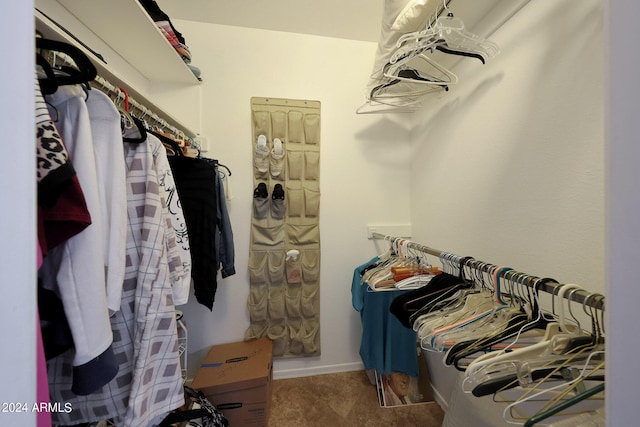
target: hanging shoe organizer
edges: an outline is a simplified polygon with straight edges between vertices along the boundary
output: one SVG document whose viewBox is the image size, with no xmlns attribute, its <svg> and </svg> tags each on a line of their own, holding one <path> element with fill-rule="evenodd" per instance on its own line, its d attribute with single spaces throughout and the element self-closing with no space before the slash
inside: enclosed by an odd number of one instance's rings
<svg viewBox="0 0 640 427">
<path fill-rule="evenodd" d="M 320 255 L 319 211 L 320 203 L 319 173 L 320 147 L 320 102 L 269 98 L 251 98 L 254 191 L 249 262 L 250 292 L 247 302 L 251 323 L 244 336 L 247 340 L 268 337 L 273 340 L 275 357 L 303 357 L 320 355 L 319 289 Z"/>
</svg>

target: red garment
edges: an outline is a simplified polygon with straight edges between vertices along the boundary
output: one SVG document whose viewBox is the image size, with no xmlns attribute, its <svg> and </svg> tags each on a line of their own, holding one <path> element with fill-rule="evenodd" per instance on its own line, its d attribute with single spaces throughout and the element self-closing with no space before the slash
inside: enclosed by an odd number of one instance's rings
<svg viewBox="0 0 640 427">
<path fill-rule="evenodd" d="M 72 184 L 59 196 L 55 204 L 48 207 L 38 206 L 38 235 L 40 246 L 44 256 L 51 249 L 67 240 L 82 231 L 91 224 L 91 219 L 78 178 L 74 175 Z"/>
</svg>

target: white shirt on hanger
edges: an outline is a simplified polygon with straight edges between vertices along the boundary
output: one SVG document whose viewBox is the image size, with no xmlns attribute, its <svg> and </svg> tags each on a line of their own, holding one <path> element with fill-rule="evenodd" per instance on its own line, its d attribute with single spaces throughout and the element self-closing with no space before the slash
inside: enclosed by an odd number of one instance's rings
<svg viewBox="0 0 640 427">
<path fill-rule="evenodd" d="M 90 90 L 86 102 L 89 115 L 95 158 L 99 196 L 102 214 L 103 226 L 104 267 L 106 275 L 106 286 L 108 307 L 111 313 L 119 310 L 124 280 L 127 218 L 126 176 L 122 135 L 120 127 L 120 114 L 110 98 L 105 94 L 97 90 Z"/>
<path fill-rule="evenodd" d="M 60 117 L 56 124 L 72 161 L 85 198 L 92 222 L 86 229 L 51 250 L 44 261 L 43 268 L 47 268 L 49 273 L 43 283 L 47 289 L 58 290 L 64 305 L 65 312 L 73 337 L 75 353 L 73 366 L 83 365 L 97 358 L 110 348 L 113 339 L 107 304 L 105 285 L 104 252 L 101 207 L 89 116 L 85 102 L 85 92 L 78 86 L 60 86 L 55 93 L 46 97 L 51 106 L 55 108 Z"/>
</svg>

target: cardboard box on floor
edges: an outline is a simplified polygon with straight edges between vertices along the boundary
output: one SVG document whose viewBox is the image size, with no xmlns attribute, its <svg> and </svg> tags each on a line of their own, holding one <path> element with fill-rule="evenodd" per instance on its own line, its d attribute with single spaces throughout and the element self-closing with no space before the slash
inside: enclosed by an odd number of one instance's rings
<svg viewBox="0 0 640 427">
<path fill-rule="evenodd" d="M 271 397 L 273 342 L 268 338 L 262 338 L 257 340 L 213 346 L 200 367 L 191 385 L 192 388 L 202 391 L 206 396 L 225 416 L 229 421 L 229 427 L 241 426 L 246 427 L 267 427 Z"/>
</svg>

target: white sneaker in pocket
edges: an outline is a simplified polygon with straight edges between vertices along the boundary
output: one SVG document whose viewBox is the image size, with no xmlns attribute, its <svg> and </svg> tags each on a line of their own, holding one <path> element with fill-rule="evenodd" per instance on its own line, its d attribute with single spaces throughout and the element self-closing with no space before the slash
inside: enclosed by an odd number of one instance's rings
<svg viewBox="0 0 640 427">
<path fill-rule="evenodd" d="M 270 164 L 270 171 L 271 175 L 275 178 L 281 176 L 283 170 L 284 164 L 285 150 L 282 141 L 278 138 L 274 138 L 273 143 L 273 147 L 271 151 Z"/>
<path fill-rule="evenodd" d="M 257 139 L 255 155 L 254 159 L 256 168 L 258 172 L 263 173 L 267 172 L 269 168 L 269 150 L 267 146 L 267 139 L 265 135 L 260 134 Z"/>
</svg>

